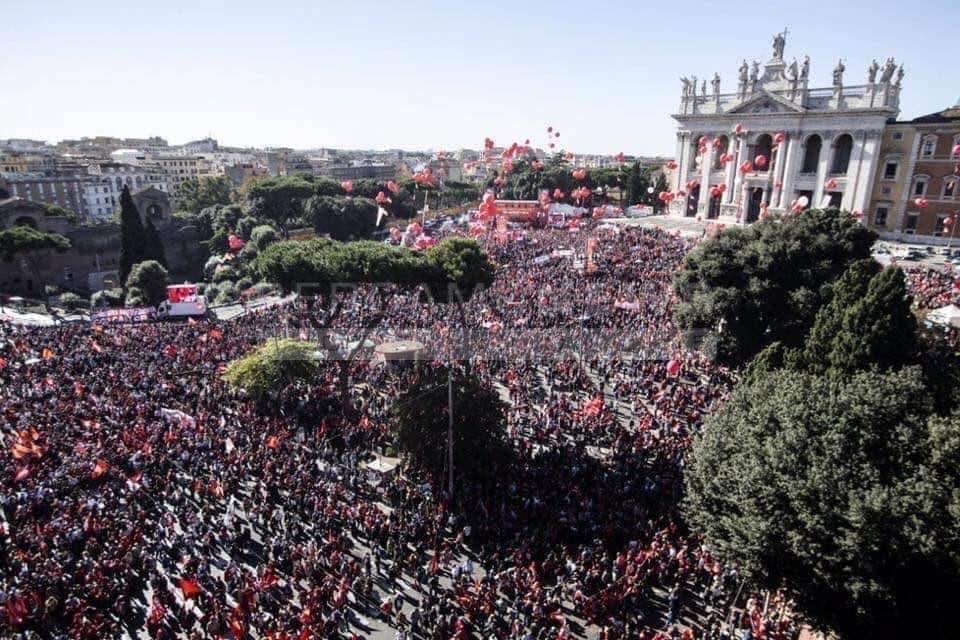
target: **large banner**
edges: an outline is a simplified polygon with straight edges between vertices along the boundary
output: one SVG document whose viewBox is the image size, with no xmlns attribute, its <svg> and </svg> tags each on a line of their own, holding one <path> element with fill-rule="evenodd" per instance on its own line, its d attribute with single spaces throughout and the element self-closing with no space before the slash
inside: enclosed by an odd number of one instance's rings
<svg viewBox="0 0 960 640">
<path fill-rule="evenodd" d="M 156 319 L 156 308 L 148 307 L 136 308 L 110 309 L 95 312 L 91 314 L 91 322 L 104 324 L 115 323 L 129 323 L 148 322 Z"/>
</svg>

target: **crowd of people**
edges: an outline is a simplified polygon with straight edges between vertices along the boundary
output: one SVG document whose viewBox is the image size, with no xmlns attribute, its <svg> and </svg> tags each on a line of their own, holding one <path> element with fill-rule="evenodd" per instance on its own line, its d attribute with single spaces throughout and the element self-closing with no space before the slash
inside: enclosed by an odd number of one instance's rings
<svg viewBox="0 0 960 640">
<path fill-rule="evenodd" d="M 778 594 L 750 594 L 734 565 L 725 564 L 684 527 L 679 505 L 685 456 L 705 417 L 725 399 L 734 376 L 702 356 L 685 352 L 672 320 L 671 280 L 692 242 L 660 230 L 598 228 L 590 224 L 576 232 L 532 229 L 507 241 L 481 239 L 498 270 L 495 283 L 468 302 L 463 315 L 414 291 L 362 288 L 346 293 L 336 319 L 325 324 L 321 306 L 301 299 L 227 321 L 105 326 L 73 323 L 52 328 L 0 327 L 0 374 L 4 444 L 0 498 L 0 636 L 13 638 L 268 638 L 276 640 L 376 637 L 411 639 L 738 639 L 785 640 L 798 634 L 789 602 Z M 352 360 L 349 403 L 339 394 L 340 367 L 330 363 L 314 381 L 293 383 L 266 408 L 232 389 L 220 378 L 225 365 L 275 335 L 306 337 L 318 326 L 375 342 L 419 336 L 440 359 L 442 338 L 459 334 L 461 317 L 468 321 L 470 367 L 508 400 L 507 434 L 519 462 L 509 477 L 492 484 L 458 483 L 452 496 L 440 484 L 409 469 L 403 474 L 373 473 L 367 463 L 393 446 L 389 409 L 419 370 L 385 365 L 364 354 Z"/>
</svg>

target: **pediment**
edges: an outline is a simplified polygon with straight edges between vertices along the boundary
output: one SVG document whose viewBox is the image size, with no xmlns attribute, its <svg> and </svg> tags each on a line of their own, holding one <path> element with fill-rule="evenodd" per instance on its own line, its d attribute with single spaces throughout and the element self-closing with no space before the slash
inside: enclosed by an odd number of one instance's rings
<svg viewBox="0 0 960 640">
<path fill-rule="evenodd" d="M 731 109 L 726 113 L 733 114 L 774 114 L 778 113 L 791 114 L 802 113 L 805 109 L 781 97 L 765 91 L 761 91 L 742 103 Z"/>
</svg>

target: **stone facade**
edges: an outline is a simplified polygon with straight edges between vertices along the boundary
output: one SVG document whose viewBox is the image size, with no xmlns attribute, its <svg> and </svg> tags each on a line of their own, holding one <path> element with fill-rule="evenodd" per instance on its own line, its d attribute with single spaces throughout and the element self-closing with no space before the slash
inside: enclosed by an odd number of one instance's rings
<svg viewBox="0 0 960 640">
<path fill-rule="evenodd" d="M 944 221 L 955 216 L 960 222 L 960 156 L 953 155 L 953 150 L 960 141 L 960 100 L 958 105 L 908 121 L 892 123 L 888 125 L 875 178 L 876 186 L 870 203 L 868 224 L 884 238 L 928 244 L 947 244 L 960 245 L 960 223 L 945 230 Z"/>
<path fill-rule="evenodd" d="M 851 86 L 844 84 L 845 67 L 841 61 L 834 69 L 832 87 L 809 88 L 810 62 L 808 57 L 799 66 L 796 58 L 788 65 L 783 56 L 786 40 L 785 34 L 775 36 L 772 56 L 762 69 L 759 62 L 741 64 L 735 93 L 721 93 L 721 77 L 714 73 L 709 94 L 706 80 L 682 78 L 683 90 L 679 112 L 672 117 L 678 122 L 676 168 L 671 173 L 671 190 L 679 196 L 669 205 L 672 214 L 746 223 L 756 220 L 765 212 L 782 213 L 790 210 L 793 202 L 804 195 L 812 206 L 836 206 L 851 211 L 864 210 L 869 202 L 884 128 L 898 113 L 903 70 L 889 58 L 882 67 L 876 62 L 867 70 L 867 84 Z M 759 155 L 767 161 L 765 167 L 752 166 Z M 718 195 L 711 194 L 712 187 L 722 185 L 725 191 Z M 721 160 L 726 153 L 733 159 Z"/>
<path fill-rule="evenodd" d="M 35 297 L 43 296 L 45 284 L 56 285 L 65 290 L 87 293 L 101 288 L 120 285 L 117 277 L 121 245 L 119 224 L 80 225 L 70 222 L 67 218 L 46 216 L 41 204 L 17 198 L 0 201 L 0 230 L 16 225 L 28 225 L 43 231 L 65 235 L 71 242 L 71 248 L 67 252 L 39 251 L 15 257 L 11 262 L 0 261 L 0 292 Z M 158 230 L 163 242 L 169 270 L 172 276 L 197 279 L 201 273 L 205 252 L 199 243 L 199 236 L 196 227 L 182 225 L 172 217 L 169 195 L 159 190 L 150 188 L 135 194 L 133 198 L 144 221 L 149 216 Z"/>
</svg>

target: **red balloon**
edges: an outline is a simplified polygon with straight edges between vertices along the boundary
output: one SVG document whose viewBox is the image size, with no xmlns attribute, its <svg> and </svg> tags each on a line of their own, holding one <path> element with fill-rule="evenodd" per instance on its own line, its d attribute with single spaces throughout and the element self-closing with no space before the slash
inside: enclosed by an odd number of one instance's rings
<svg viewBox="0 0 960 640">
<path fill-rule="evenodd" d="M 560 135 L 559 131 L 558 131 L 554 134 L 557 139 L 558 137 L 559 139 Z"/>
<path fill-rule="evenodd" d="M 960 144 L 956 144 L 953 148 L 952 150 L 952 154 L 954 158 L 960 157 Z"/>
<path fill-rule="evenodd" d="M 665 165 L 668 170 L 675 170 L 678 166 L 677 162 L 673 160 L 669 160 Z"/>
<path fill-rule="evenodd" d="M 763 169 L 767 164 L 767 157 L 764 155 L 757 155 L 754 160 L 754 165 L 759 169 Z"/>
<path fill-rule="evenodd" d="M 353 189 L 353 182 L 350 180 L 346 180 L 341 182 L 341 188 L 347 193 L 351 193 Z"/>
<path fill-rule="evenodd" d="M 547 130 L 548 133 L 552 133 L 553 131 L 553 127 L 548 125 Z"/>
<path fill-rule="evenodd" d="M 922 209 L 926 209 L 929 203 L 927 199 L 923 197 L 915 199 L 914 203 L 918 208 Z"/>
<path fill-rule="evenodd" d="M 551 142 L 549 145 L 549 148 L 553 149 L 555 146 L 555 144 Z"/>
<path fill-rule="evenodd" d="M 824 188 L 830 190 L 834 189 L 836 188 L 838 184 L 836 179 L 832 178 L 829 178 L 824 184 Z"/>
<path fill-rule="evenodd" d="M 774 143 L 778 145 L 782 144 L 785 141 L 786 137 L 785 133 L 781 132 L 780 132 L 775 135 L 774 139 Z"/>
<path fill-rule="evenodd" d="M 740 165 L 740 172 L 744 174 L 753 171 L 753 166 L 750 161 L 746 161 Z"/>
<path fill-rule="evenodd" d="M 734 126 L 734 131 L 737 136 L 742 135 L 745 131 L 745 130 L 742 124 L 738 123 Z"/>
</svg>

